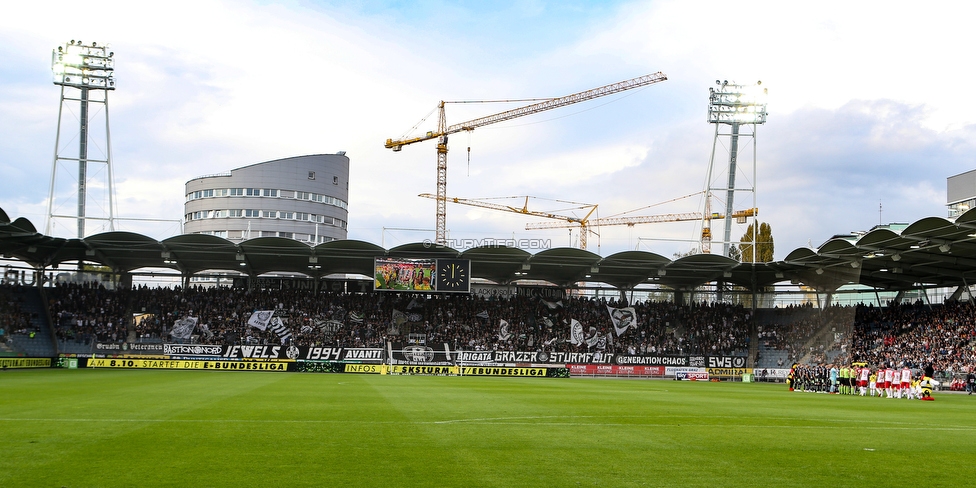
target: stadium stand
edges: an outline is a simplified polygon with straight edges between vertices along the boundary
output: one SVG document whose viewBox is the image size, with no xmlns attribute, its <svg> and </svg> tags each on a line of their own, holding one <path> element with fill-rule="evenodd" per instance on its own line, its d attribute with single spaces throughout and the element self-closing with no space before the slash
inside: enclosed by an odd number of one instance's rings
<svg viewBox="0 0 976 488">
<path fill-rule="evenodd" d="M 822 310 L 808 306 L 758 310 L 754 319 L 747 308 L 722 303 L 679 306 L 669 302 L 643 302 L 631 304 L 639 318 L 636 327 L 617 337 L 606 307 L 623 307 L 629 304 L 602 298 L 570 297 L 552 301 L 536 297 L 482 298 L 476 295 L 423 295 L 391 292 L 365 293 L 317 293 L 307 290 L 253 290 L 225 287 L 107 289 L 98 284 L 61 284 L 49 288 L 0 285 L 0 323 L 4 330 L 1 353 L 51 358 L 59 353 L 91 354 L 95 343 L 137 343 L 188 342 L 241 345 L 281 344 L 277 333 L 249 326 L 247 320 L 255 310 L 272 310 L 286 321 L 292 344 L 308 346 L 379 347 L 388 342 L 408 342 L 418 338 L 429 343 L 447 343 L 458 349 L 476 350 L 584 352 L 590 349 L 627 354 L 733 356 L 747 356 L 755 339 L 753 366 L 757 368 L 788 368 L 792 363 L 821 364 L 865 361 L 872 365 L 905 365 L 916 370 L 931 363 L 943 379 L 970 371 L 976 363 L 976 306 L 950 301 L 943 305 L 833 306 Z M 583 323 L 587 337 L 601 336 L 604 340 L 593 344 L 571 344 L 568 331 L 572 319 Z M 175 322 L 188 316 L 199 319 L 193 336 L 181 339 L 170 336 Z M 502 319 L 509 324 L 505 331 L 499 330 Z"/>
</svg>

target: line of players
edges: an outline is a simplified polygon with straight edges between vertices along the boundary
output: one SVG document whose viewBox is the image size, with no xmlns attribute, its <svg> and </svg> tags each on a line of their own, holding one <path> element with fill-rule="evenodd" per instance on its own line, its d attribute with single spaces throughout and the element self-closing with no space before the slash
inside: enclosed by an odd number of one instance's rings
<svg viewBox="0 0 976 488">
<path fill-rule="evenodd" d="M 919 378 L 913 379 L 913 372 L 909 367 L 895 368 L 889 366 L 873 371 L 863 363 L 855 363 L 849 367 L 845 366 L 838 368 L 834 365 L 804 365 L 794 364 L 787 378 L 787 383 L 791 391 L 807 391 L 840 394 L 867 396 L 883 398 L 931 399 L 931 389 L 940 383 L 931 378 L 932 372 L 926 370 Z"/>
</svg>

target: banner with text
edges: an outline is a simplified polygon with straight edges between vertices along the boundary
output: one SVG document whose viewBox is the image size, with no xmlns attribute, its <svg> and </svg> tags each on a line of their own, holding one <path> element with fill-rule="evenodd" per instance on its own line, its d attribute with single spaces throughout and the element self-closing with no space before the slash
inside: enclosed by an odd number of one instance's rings
<svg viewBox="0 0 976 488">
<path fill-rule="evenodd" d="M 0 368 L 5 369 L 43 368 L 51 367 L 51 358 L 0 358 Z"/>
<path fill-rule="evenodd" d="M 191 369 L 224 370 L 271 371 L 287 371 L 288 363 L 282 362 L 260 361 L 217 361 L 195 360 L 163 360 L 141 359 L 99 359 L 93 358 L 88 360 L 87 367 L 94 368 L 154 369 Z"/>
</svg>

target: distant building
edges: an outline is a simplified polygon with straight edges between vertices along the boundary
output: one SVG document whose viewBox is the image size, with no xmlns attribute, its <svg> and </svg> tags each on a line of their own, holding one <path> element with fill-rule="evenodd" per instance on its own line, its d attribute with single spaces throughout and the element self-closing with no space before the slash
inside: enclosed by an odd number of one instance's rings
<svg viewBox="0 0 976 488">
<path fill-rule="evenodd" d="M 958 216 L 976 206 L 976 170 L 972 170 L 955 176 L 948 177 L 947 182 L 947 195 L 948 217 L 953 218 Z"/>
<path fill-rule="evenodd" d="M 189 180 L 186 184 L 185 221 L 184 232 L 215 235 L 237 243 L 250 238 L 274 236 L 294 239 L 310 245 L 347 238 L 349 158 L 341 151 L 337 154 L 323 154 L 294 157 L 260 163 L 235 169 L 229 173 L 203 176 Z"/>
</svg>

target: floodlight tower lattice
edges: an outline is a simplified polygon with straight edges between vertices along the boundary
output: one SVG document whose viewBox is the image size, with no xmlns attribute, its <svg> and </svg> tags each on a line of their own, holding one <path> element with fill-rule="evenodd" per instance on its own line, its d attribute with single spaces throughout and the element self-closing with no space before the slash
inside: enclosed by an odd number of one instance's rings
<svg viewBox="0 0 976 488">
<path fill-rule="evenodd" d="M 52 68 L 55 84 L 61 87 L 58 124 L 48 203 L 48 215 L 45 233 L 51 236 L 53 221 L 58 218 L 77 220 L 77 238 L 85 238 L 86 220 L 107 220 L 110 230 L 114 230 L 115 217 L 114 184 L 112 170 L 111 144 L 108 103 L 108 92 L 115 89 L 114 68 L 114 52 L 110 51 L 109 46 L 73 40 L 52 50 Z M 77 162 L 77 215 L 66 215 L 58 213 L 55 204 L 57 175 L 61 166 Z M 88 204 L 89 163 L 105 164 L 108 199 L 107 217 L 94 217 L 89 215 Z M 66 106 L 72 107 L 77 102 L 79 124 L 77 157 L 67 156 L 67 148 L 62 148 L 62 119 Z M 99 147 L 91 136 L 92 120 L 98 117 L 98 113 L 91 113 L 90 104 L 101 104 L 105 127 L 102 159 L 89 157 L 90 142 Z"/>
<path fill-rule="evenodd" d="M 705 207 L 704 215 L 712 216 L 711 202 L 716 192 L 725 192 L 725 203 L 722 255 L 729 256 L 730 252 L 734 197 L 736 192 L 750 192 L 753 198 L 752 208 L 757 209 L 756 177 L 757 173 L 757 126 L 765 123 L 767 117 L 766 102 L 767 89 L 761 87 L 761 81 L 753 85 L 742 85 L 716 80 L 717 87 L 709 88 L 710 96 L 708 110 L 708 122 L 716 125 L 706 183 Z M 741 187 L 736 185 L 736 176 L 740 168 L 738 163 L 739 141 L 741 137 L 750 138 L 752 143 L 752 165 L 751 186 Z M 720 139 L 728 137 L 728 176 L 725 186 L 716 186 L 713 176 Z M 702 219 L 702 252 L 709 253 L 711 249 L 711 238 L 710 219 Z M 722 132 L 722 126 L 729 126 L 729 132 Z"/>
</svg>

